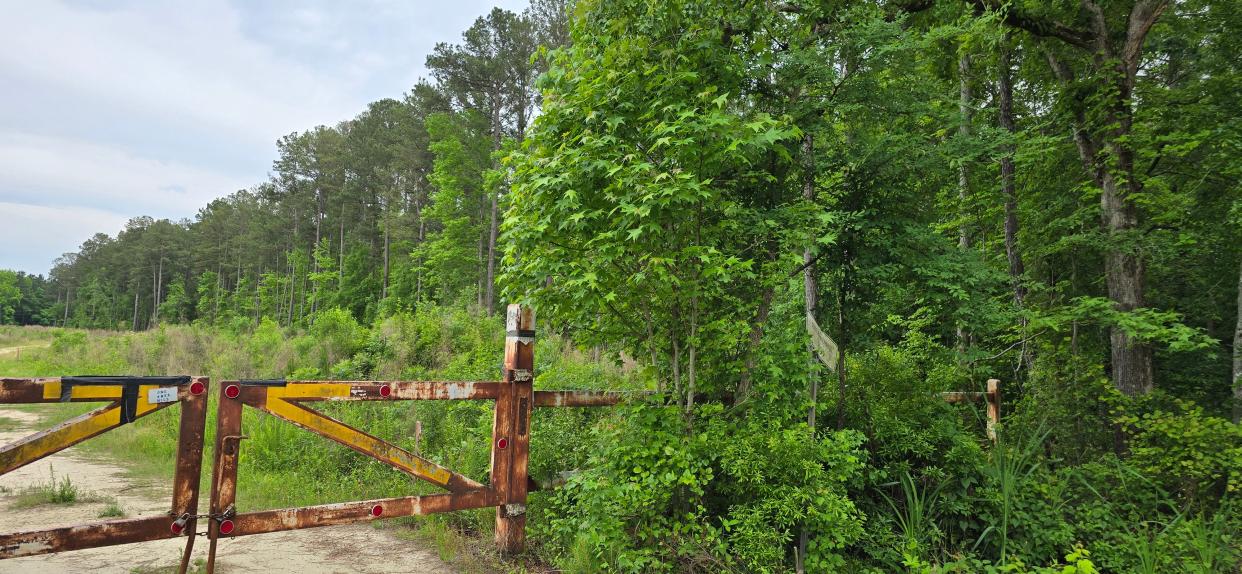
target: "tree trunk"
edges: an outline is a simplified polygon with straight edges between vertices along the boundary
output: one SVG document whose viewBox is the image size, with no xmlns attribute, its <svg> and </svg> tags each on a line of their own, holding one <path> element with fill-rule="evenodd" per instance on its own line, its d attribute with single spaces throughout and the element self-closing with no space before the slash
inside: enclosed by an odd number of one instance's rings
<svg viewBox="0 0 1242 574">
<path fill-rule="evenodd" d="M 488 190 L 490 197 L 490 223 L 487 244 L 487 253 L 484 304 L 487 316 L 491 316 L 494 304 L 494 286 L 495 254 L 498 225 L 498 189 Z M 500 122 L 501 108 L 499 95 L 494 99 L 493 112 L 493 151 L 499 151 L 502 143 L 502 135 Z"/>
<path fill-rule="evenodd" d="M 160 284 L 159 280 L 162 273 L 162 253 L 157 266 L 153 268 L 153 301 L 152 316 L 150 324 L 150 327 L 154 327 L 158 321 L 158 312 L 160 289 Z"/>
<path fill-rule="evenodd" d="M 973 96 L 969 78 L 970 72 L 971 60 L 968 55 L 961 55 L 958 61 L 959 83 L 959 113 L 960 117 L 958 129 L 959 138 L 964 142 L 969 138 L 973 114 L 971 104 Z M 960 250 L 965 251 L 971 247 L 970 231 L 967 222 L 969 191 L 969 173 L 968 162 L 963 158 L 958 172 L 959 212 L 961 219 L 959 227 L 959 238 L 958 245 Z M 969 335 L 960 319 L 955 329 L 959 355 L 963 355 L 967 349 Z"/>
<path fill-rule="evenodd" d="M 756 361 L 757 351 L 762 339 L 766 323 L 770 314 L 771 304 L 775 289 L 770 287 L 764 290 L 757 310 L 750 326 L 747 348 L 746 349 L 743 369 L 736 390 L 733 403 L 737 405 L 745 401 L 751 390 L 754 369 Z"/>
<path fill-rule="evenodd" d="M 389 284 L 390 270 L 390 223 L 386 222 L 384 232 L 383 263 L 383 282 L 381 296 L 381 300 L 386 298 Z"/>
<path fill-rule="evenodd" d="M 1015 170 L 1014 157 L 1016 153 L 1016 143 L 1011 141 L 1005 148 L 1005 152 L 1000 161 L 1000 171 L 1004 204 L 1004 241 L 1010 276 L 1014 292 L 1014 305 L 1020 311 L 1024 306 L 1027 287 L 1023 284 L 1024 264 L 1018 247 L 1017 238 L 1019 227 L 1015 181 Z M 1010 138 L 1015 138 L 1017 131 L 1013 108 L 1013 93 L 1011 51 L 1008 34 L 1001 39 L 999 81 L 999 122 Z M 1022 315 L 1021 322 L 1023 340 L 1016 369 L 1028 368 L 1028 349 L 1025 341 L 1027 321 Z"/>
<path fill-rule="evenodd" d="M 1130 95 L 1133 84 L 1132 75 L 1124 74 L 1116 88 L 1120 93 L 1106 120 L 1112 128 L 1099 137 L 1093 137 L 1082 102 L 1077 102 L 1075 109 L 1074 139 L 1082 162 L 1092 180 L 1101 188 L 1101 222 L 1110 239 L 1105 254 L 1105 275 L 1109 296 L 1115 309 L 1122 312 L 1130 312 L 1144 306 L 1145 264 L 1133 249 L 1125 245 L 1138 228 L 1138 210 L 1133 198 L 1142 190 L 1133 166 L 1133 153 L 1125 142 L 1131 131 L 1132 118 Z M 1135 339 L 1114 325 L 1110 330 L 1110 346 L 1111 378 L 1115 388 L 1128 395 L 1145 394 L 1153 389 L 1152 352 L 1150 345 Z M 1069 68 L 1049 53 L 1048 59 L 1056 76 L 1067 86 L 1075 79 Z M 1123 190 L 1117 174 L 1124 179 L 1127 189 Z"/>
<path fill-rule="evenodd" d="M 1237 318 L 1233 342 L 1233 367 L 1232 371 L 1233 401 L 1232 419 L 1235 424 L 1242 422 L 1242 265 L 1240 265 L 1238 285 L 1238 301 Z"/>
<path fill-rule="evenodd" d="M 804 313 L 808 316 L 813 316 L 816 311 L 818 290 L 812 246 L 815 240 L 811 240 L 803 250 Z M 814 140 L 811 131 L 807 130 L 804 134 L 801 149 L 803 156 L 803 200 L 813 202 L 816 196 L 815 179 L 817 170 L 814 155 Z M 808 381 L 807 390 L 809 401 L 807 424 L 813 436 L 816 428 L 817 402 L 820 379 L 819 369 L 808 333 L 807 338 Z M 796 573 L 801 574 L 805 571 L 805 558 L 809 542 L 809 532 L 805 524 L 801 527 L 796 562 Z"/>
<path fill-rule="evenodd" d="M 968 55 L 962 55 L 958 60 L 959 83 L 959 118 L 958 135 L 964 141 L 970 136 L 973 114 L 971 106 L 973 95 L 969 79 L 971 60 Z M 963 160 L 958 170 L 958 183 L 960 214 L 963 218 L 959 228 L 959 248 L 966 251 L 971 245 L 969 229 L 966 223 L 967 202 L 969 198 L 969 173 L 968 162 Z"/>
<path fill-rule="evenodd" d="M 495 255 L 498 226 L 497 220 L 498 204 L 498 190 L 490 191 L 491 199 L 490 225 L 487 246 L 486 279 L 484 304 L 487 316 L 491 316 L 494 305 L 494 290 L 495 284 L 494 277 L 496 254 Z"/>
<path fill-rule="evenodd" d="M 846 332 L 846 315 L 845 308 L 846 302 L 845 295 L 848 289 L 849 276 L 848 267 L 848 251 L 846 251 L 844 259 L 846 266 L 843 270 L 841 284 L 836 295 L 838 315 L 837 327 L 839 354 L 836 370 L 838 382 L 838 399 L 836 407 L 837 418 L 836 425 L 837 430 L 843 429 L 845 425 L 845 410 L 847 385 L 846 372 L 846 355 L 848 338 Z"/>
<path fill-rule="evenodd" d="M 1005 153 L 1000 162 L 1000 172 L 1004 199 L 1005 225 L 1005 246 L 1011 280 L 1013 284 L 1015 304 L 1020 308 L 1024 303 L 1026 291 L 1021 279 L 1025 272 L 1024 265 L 1017 244 L 1017 236 L 1019 228 L 1015 182 L 1014 156 L 1016 152 L 1016 144 L 1011 143 L 1006 146 Z M 1000 123 L 1012 139 L 1017 133 L 1013 109 L 1013 92 L 1011 62 L 1011 53 L 1007 36 L 1002 41 L 1000 56 L 999 98 L 1000 116 Z"/>
<path fill-rule="evenodd" d="M 338 292 L 343 281 L 343 271 L 344 267 L 343 263 L 344 251 L 344 231 L 345 217 L 344 219 L 345 207 L 342 202 L 341 215 L 339 226 L 338 245 Z"/>
</svg>

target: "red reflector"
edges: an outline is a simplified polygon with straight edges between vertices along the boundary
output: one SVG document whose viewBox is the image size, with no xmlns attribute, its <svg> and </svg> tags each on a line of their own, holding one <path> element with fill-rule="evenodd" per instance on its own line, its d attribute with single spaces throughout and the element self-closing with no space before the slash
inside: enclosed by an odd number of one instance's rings
<svg viewBox="0 0 1242 574">
<path fill-rule="evenodd" d="M 222 534 L 229 534 L 233 532 L 235 528 L 234 522 L 230 520 L 223 520 L 219 525 L 219 532 Z"/>
<path fill-rule="evenodd" d="M 502 450 L 507 448 L 509 444 L 508 438 L 502 438 L 497 441 L 497 448 Z"/>
<path fill-rule="evenodd" d="M 230 385 L 225 388 L 225 394 L 228 398 L 233 399 L 237 398 L 240 394 L 240 390 L 239 386 L 235 385 Z"/>
<path fill-rule="evenodd" d="M 370 514 L 374 517 L 380 517 L 383 513 L 383 509 L 381 505 L 376 505 L 371 508 Z"/>
<path fill-rule="evenodd" d="M 380 387 L 379 393 L 381 397 L 389 397 L 391 394 L 391 389 L 389 385 L 384 385 Z"/>
<path fill-rule="evenodd" d="M 177 535 L 181 534 L 184 530 L 184 524 L 179 521 L 175 521 L 171 524 L 170 529 L 173 534 Z"/>
<path fill-rule="evenodd" d="M 200 382 L 193 382 L 190 387 L 190 393 L 193 395 L 197 395 L 202 394 L 205 390 L 205 385 Z"/>
</svg>

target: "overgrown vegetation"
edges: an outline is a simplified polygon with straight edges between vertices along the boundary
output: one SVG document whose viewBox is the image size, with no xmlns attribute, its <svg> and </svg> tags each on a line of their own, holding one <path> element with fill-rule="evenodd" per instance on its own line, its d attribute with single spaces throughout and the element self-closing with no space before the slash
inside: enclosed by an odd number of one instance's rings
<svg viewBox="0 0 1242 574">
<path fill-rule="evenodd" d="M 605 411 L 554 409 L 535 415 L 533 475 L 570 475 L 564 489 L 531 496 L 531 562 L 573 572 L 1237 572 L 1242 560 L 1242 308 L 1242 208 L 1239 179 L 1242 7 L 1221 0 L 1083 2 L 777 2 L 582 0 L 575 5 L 541 0 L 521 15 L 497 9 L 427 58 L 435 82 L 420 82 L 401 100 L 381 100 L 353 120 L 282 138 L 271 180 L 209 204 L 190 222 L 136 218 L 116 237 L 97 235 L 43 277 L 0 275 L 0 321 L 59 325 L 48 348 L 0 358 L 6 376 L 81 373 L 203 374 L 223 378 L 491 379 L 498 375 L 503 333 L 495 312 L 507 301 L 529 302 L 538 311 L 537 387 L 656 389 L 657 397 Z M 417 492 L 406 477 L 270 418 L 247 412 L 240 506 L 267 507 Z M 451 401 L 429 404 L 323 405 L 332 414 L 478 479 L 487 475 L 488 405 Z M 164 412 L 93 442 L 163 465 L 172 458 L 173 414 Z M 989 377 L 1003 380 L 1005 415 L 996 445 L 986 440 L 979 410 L 938 400 L 939 391 L 980 391 Z M 490 538 L 491 510 L 437 517 L 426 534 L 457 556 L 451 532 Z M 839 348 L 840 361 L 809 351 L 807 324 L 821 325 Z M 21 345 L 27 331 L 3 330 L 0 340 Z"/>
<path fill-rule="evenodd" d="M 72 477 L 63 474 L 58 477 L 52 467 L 48 481 L 26 486 L 16 492 L 14 500 L 10 503 L 12 508 L 19 509 L 48 504 L 66 504 L 100 502 L 106 502 L 110 500 L 95 493 L 86 491 L 72 481 Z"/>
</svg>

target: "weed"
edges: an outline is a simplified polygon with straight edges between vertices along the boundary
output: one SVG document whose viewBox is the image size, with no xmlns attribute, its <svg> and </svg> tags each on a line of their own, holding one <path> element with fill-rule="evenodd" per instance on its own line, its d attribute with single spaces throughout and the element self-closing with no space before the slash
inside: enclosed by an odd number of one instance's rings
<svg viewBox="0 0 1242 574">
<path fill-rule="evenodd" d="M 123 517 L 127 514 L 115 498 L 108 498 L 106 502 L 106 507 L 99 512 L 98 517 L 103 518 L 114 518 Z"/>
<path fill-rule="evenodd" d="M 86 492 L 80 489 L 78 485 L 74 484 L 69 476 L 65 475 L 58 478 L 55 474 L 54 469 L 49 467 L 51 471 L 51 476 L 49 482 L 30 485 L 18 491 L 16 500 L 12 503 L 14 508 L 27 508 L 47 504 L 71 504 L 79 502 L 102 502 L 107 499 L 96 494 Z"/>
<path fill-rule="evenodd" d="M 886 494 L 882 494 L 892 509 L 905 542 L 905 549 L 917 555 L 921 555 L 937 531 L 936 520 L 939 491 L 938 487 L 931 490 L 920 488 L 907 471 L 900 476 L 900 485 L 905 503 L 899 507 L 895 501 Z"/>
</svg>

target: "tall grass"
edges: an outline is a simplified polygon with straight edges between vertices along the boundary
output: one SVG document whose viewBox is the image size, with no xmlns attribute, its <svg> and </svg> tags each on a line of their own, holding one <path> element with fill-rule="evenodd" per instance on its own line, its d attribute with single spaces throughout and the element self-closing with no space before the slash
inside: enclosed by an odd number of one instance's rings
<svg viewBox="0 0 1242 574">
<path fill-rule="evenodd" d="M 369 327 L 359 325 L 345 313 L 328 312 L 311 330 L 289 330 L 267 320 L 246 329 L 203 326 L 166 325 L 143 333 L 61 330 L 51 332 L 52 344 L 15 358 L 0 356 L 0 376 L 53 376 L 78 374 L 205 375 L 212 379 L 205 444 L 214 444 L 217 387 L 222 380 L 239 378 L 496 380 L 501 374 L 504 334 L 500 320 L 453 309 L 435 308 L 385 317 Z M 433 492 L 433 488 L 370 458 L 251 408 L 243 414 L 243 441 L 239 472 L 238 507 L 243 511 Z M 314 407 L 351 425 L 412 451 L 417 447 L 423 456 L 478 480 L 487 480 L 493 405 L 486 401 L 398 401 L 321 404 Z M 81 447 L 125 462 L 129 471 L 145 477 L 171 478 L 180 413 L 172 406 L 83 443 Z M 596 409 L 541 409 L 533 412 L 531 473 L 542 477 L 582 466 L 591 447 L 581 432 L 608 414 Z M 537 388 L 623 388 L 641 384 L 610 365 L 596 363 L 557 336 L 540 337 L 536 350 Z M 450 532 L 473 532 L 489 537 L 495 511 L 487 509 L 421 519 L 441 525 L 435 540 Z M 76 403 L 38 406 L 49 423 L 69 418 L 99 405 Z M 534 495 L 528 509 L 532 521 L 542 514 L 540 496 Z M 203 488 L 209 487 L 210 453 L 204 457 Z M 421 443 L 414 445 L 415 422 L 424 428 Z"/>
<path fill-rule="evenodd" d="M 903 537 L 905 550 L 917 557 L 922 557 L 930 543 L 935 537 L 938 530 L 935 523 L 938 511 L 939 487 L 931 489 L 920 487 L 909 473 L 905 472 L 900 476 L 899 483 L 903 499 L 900 505 L 891 497 L 885 493 L 881 493 L 891 509 L 897 521 L 898 529 Z"/>
<path fill-rule="evenodd" d="M 998 429 L 998 440 L 982 468 L 983 473 L 992 485 L 996 499 L 999 522 L 988 527 L 979 538 L 980 543 L 992 535 L 998 538 L 999 561 L 1003 563 L 1008 560 L 1011 529 L 1014 516 L 1014 506 L 1020 495 L 1019 488 L 1040 466 L 1038 452 L 1049 432 L 1041 425 L 1024 440 L 1011 441 L 1002 430 Z"/>
</svg>

